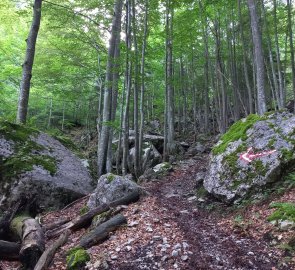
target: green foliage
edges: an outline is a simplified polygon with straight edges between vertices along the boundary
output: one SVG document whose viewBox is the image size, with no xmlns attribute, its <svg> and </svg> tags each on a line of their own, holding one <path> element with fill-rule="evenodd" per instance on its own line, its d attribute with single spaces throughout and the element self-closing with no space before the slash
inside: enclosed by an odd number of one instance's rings
<svg viewBox="0 0 295 270">
<path fill-rule="evenodd" d="M 111 173 L 109 173 L 107 177 L 107 180 L 109 184 L 115 179 L 115 175 Z"/>
<path fill-rule="evenodd" d="M 214 147 L 212 151 L 214 155 L 217 155 L 224 152 L 230 143 L 236 141 L 240 139 L 244 141 L 245 140 L 247 139 L 246 131 L 253 126 L 256 122 L 263 119 L 262 117 L 255 114 L 250 114 L 247 118 L 243 119 L 242 119 L 238 121 L 230 127 L 230 128 L 221 138 L 221 143 L 218 145 Z"/>
<path fill-rule="evenodd" d="M 2 172 L 4 180 L 9 180 L 16 176 L 22 172 L 31 171 L 34 165 L 41 166 L 46 170 L 53 176 L 56 172 L 57 168 L 55 158 L 47 155 L 41 155 L 40 153 L 44 148 L 32 140 L 34 136 L 35 138 L 39 133 L 37 130 L 20 125 L 13 124 L 6 121 L 0 123 L 0 135 L 4 136 L 7 140 L 12 140 L 14 143 L 14 154 L 7 158 L 3 160 L 3 165 Z"/>
<path fill-rule="evenodd" d="M 89 211 L 89 207 L 86 205 L 85 205 L 80 209 L 79 213 L 80 211 L 80 215 L 84 215 L 85 214 Z"/>
<path fill-rule="evenodd" d="M 77 247 L 70 249 L 67 253 L 66 261 L 67 263 L 67 269 L 70 270 L 78 270 L 85 266 L 86 262 L 90 260 L 90 257 L 86 250 L 81 247 Z"/>
<path fill-rule="evenodd" d="M 276 210 L 266 219 L 269 221 L 288 220 L 295 222 L 295 204 L 293 203 L 274 203 L 270 204 L 271 209 L 272 208 L 276 208 Z"/>
</svg>

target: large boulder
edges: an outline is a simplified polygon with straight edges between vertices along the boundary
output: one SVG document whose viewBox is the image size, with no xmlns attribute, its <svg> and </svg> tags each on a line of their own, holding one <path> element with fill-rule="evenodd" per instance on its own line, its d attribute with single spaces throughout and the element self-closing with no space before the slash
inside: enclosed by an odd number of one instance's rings
<svg viewBox="0 0 295 270">
<path fill-rule="evenodd" d="M 217 197 L 227 202 L 231 202 L 244 197 L 251 192 L 262 188 L 266 185 L 280 179 L 285 170 L 295 164 L 294 148 L 295 144 L 295 116 L 287 112 L 279 112 L 263 115 L 265 116 L 249 115 L 248 117 L 237 122 L 223 135 L 218 143 L 212 150 L 208 172 L 204 180 L 204 186 L 207 191 Z"/>
<path fill-rule="evenodd" d="M 51 208 L 58 208 L 80 197 L 90 193 L 93 189 L 92 185 L 92 181 L 87 170 L 83 165 L 80 159 L 68 149 L 59 141 L 48 135 L 39 131 L 6 122 L 0 122 L 0 209 L 8 207 L 21 198 L 27 200 L 36 211 Z"/>
<path fill-rule="evenodd" d="M 140 187 L 132 180 L 132 176 L 130 175 L 124 177 L 112 174 L 111 172 L 107 174 L 103 175 L 99 178 L 96 189 L 91 195 L 86 205 L 91 209 L 92 209 L 104 203 L 109 203 L 115 200 L 122 198 L 135 191 L 140 192 Z"/>
</svg>

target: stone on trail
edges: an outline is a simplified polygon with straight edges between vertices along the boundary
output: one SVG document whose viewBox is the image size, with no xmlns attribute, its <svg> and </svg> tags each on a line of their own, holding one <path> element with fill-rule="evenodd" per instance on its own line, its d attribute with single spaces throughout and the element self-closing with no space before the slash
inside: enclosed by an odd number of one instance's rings
<svg viewBox="0 0 295 270">
<path fill-rule="evenodd" d="M 287 112 L 277 112 L 260 116 L 251 114 L 246 118 L 239 121 L 230 127 L 229 131 L 223 135 L 217 145 L 212 149 L 209 167 L 203 184 L 206 190 L 217 198 L 227 202 L 231 202 L 243 198 L 254 190 L 261 189 L 268 184 L 280 180 L 283 173 L 290 167 L 294 165 L 295 159 L 294 153 L 295 143 L 295 116 Z"/>
<path fill-rule="evenodd" d="M 92 209 L 104 203 L 109 203 L 115 200 L 122 198 L 135 191 L 140 192 L 140 187 L 132 180 L 132 176 L 125 176 L 125 177 L 112 174 L 111 172 L 107 174 L 103 175 L 99 178 L 96 189 L 91 195 L 86 205 L 91 209 Z"/>
</svg>

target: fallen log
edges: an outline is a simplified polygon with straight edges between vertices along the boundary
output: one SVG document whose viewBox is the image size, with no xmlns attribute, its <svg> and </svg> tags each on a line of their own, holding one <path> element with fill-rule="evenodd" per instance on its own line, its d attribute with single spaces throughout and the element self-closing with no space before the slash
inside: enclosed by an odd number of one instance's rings
<svg viewBox="0 0 295 270">
<path fill-rule="evenodd" d="M 9 228 L 10 224 L 21 205 L 22 201 L 20 200 L 14 204 L 12 208 L 5 212 L 3 216 L 0 217 L 0 239 L 4 239 L 7 235 L 9 231 Z"/>
<path fill-rule="evenodd" d="M 64 230 L 69 229 L 72 231 L 75 231 L 81 228 L 89 226 L 94 216 L 98 215 L 109 210 L 114 207 L 121 205 L 131 204 L 129 203 L 136 202 L 139 198 L 139 191 L 135 191 L 123 197 L 108 204 L 103 204 L 89 211 L 83 215 L 78 217 L 56 229 L 46 232 L 46 237 L 51 238 L 55 237 L 64 231 Z"/>
<path fill-rule="evenodd" d="M 21 247 L 21 245 L 17 243 L 0 240 L 0 259 L 5 260 L 19 260 L 19 254 Z"/>
<path fill-rule="evenodd" d="M 83 237 L 81 239 L 79 245 L 80 246 L 84 248 L 89 248 L 94 245 L 104 240 L 108 237 L 110 232 L 115 230 L 122 225 L 127 224 L 127 220 L 126 219 L 123 215 L 119 214 L 109 220 L 103 223 L 88 233 Z"/>
<path fill-rule="evenodd" d="M 11 221 L 10 227 L 12 231 L 18 235 L 22 242 L 21 244 L 21 248 L 19 253 L 19 257 L 21 262 L 26 270 L 33 270 L 40 257 L 44 251 L 45 247 L 45 237 L 42 229 L 38 222 L 34 219 L 28 216 L 18 216 Z"/>
<path fill-rule="evenodd" d="M 71 219 L 68 217 L 64 217 L 66 218 L 62 218 L 56 221 L 49 224 L 46 224 L 42 225 L 43 230 L 46 231 L 55 230 L 53 229 L 58 228 L 62 225 L 69 222 Z"/>
<path fill-rule="evenodd" d="M 71 231 L 67 230 L 58 238 L 59 239 L 46 249 L 38 261 L 34 269 L 35 270 L 44 270 L 48 269 L 49 266 L 53 259 L 55 254 L 58 249 L 59 248 L 65 244 L 67 240 L 70 233 L 70 232 Z"/>
</svg>

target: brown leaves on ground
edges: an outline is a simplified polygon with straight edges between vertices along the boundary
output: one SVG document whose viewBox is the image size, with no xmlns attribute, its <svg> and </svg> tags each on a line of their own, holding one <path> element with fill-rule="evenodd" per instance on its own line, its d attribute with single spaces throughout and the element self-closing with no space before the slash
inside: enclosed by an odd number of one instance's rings
<svg viewBox="0 0 295 270">
<path fill-rule="evenodd" d="M 278 244 L 287 241 L 293 232 L 282 232 L 265 220 L 274 209 L 269 209 L 269 202 L 250 206 L 243 210 L 237 210 L 228 214 L 207 211 L 201 208 L 199 202 L 194 199 L 188 199 L 194 195 L 195 181 L 195 176 L 198 171 L 204 170 L 207 164 L 205 155 L 198 158 L 186 160 L 175 167 L 173 172 L 161 180 L 153 181 L 144 185 L 149 195 L 143 197 L 136 203 L 125 207 L 122 211 L 129 224 L 112 233 L 107 241 L 87 249 L 92 259 L 86 269 L 129 269 L 155 269 L 159 270 L 186 269 L 260 269 L 295 269 L 294 258 L 288 258 L 290 262 L 286 262 L 285 253 L 271 242 L 276 239 Z M 78 245 L 81 236 L 86 232 L 85 228 L 70 235 L 68 242 L 56 254 L 50 270 L 66 270 L 66 253 L 69 249 Z M 43 224 L 51 223 L 65 217 L 76 218 L 86 203 L 87 197 L 68 208 L 61 211 L 53 212 L 47 214 L 41 218 Z M 288 192 L 276 200 L 287 202 L 295 202 L 295 189 Z M 10 262 L 0 262 L 3 270 L 13 270 L 17 265 Z M 55 240 L 50 240 L 45 244 L 49 245 Z"/>
</svg>

